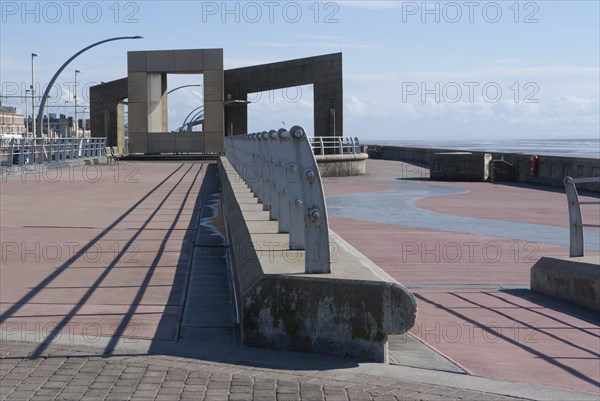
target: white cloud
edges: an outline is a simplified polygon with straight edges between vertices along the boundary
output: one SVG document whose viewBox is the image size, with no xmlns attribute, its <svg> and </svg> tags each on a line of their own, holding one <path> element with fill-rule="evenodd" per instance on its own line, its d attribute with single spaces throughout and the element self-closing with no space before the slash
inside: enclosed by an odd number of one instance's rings
<svg viewBox="0 0 600 401">
<path fill-rule="evenodd" d="M 362 117 L 367 114 L 367 105 L 359 100 L 355 95 L 351 95 L 351 96 L 345 99 L 345 103 L 347 115 L 349 118 Z"/>
<path fill-rule="evenodd" d="M 572 96 L 565 96 L 556 99 L 550 103 L 548 110 L 551 114 L 567 116 L 567 115 L 574 116 L 579 116 L 593 114 L 597 116 L 600 115 L 600 103 L 598 99 L 585 99 Z"/>
</svg>

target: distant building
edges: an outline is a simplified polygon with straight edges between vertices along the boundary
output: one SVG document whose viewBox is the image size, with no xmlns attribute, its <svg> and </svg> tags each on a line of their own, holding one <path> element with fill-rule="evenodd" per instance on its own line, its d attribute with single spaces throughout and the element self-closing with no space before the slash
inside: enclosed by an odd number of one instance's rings
<svg viewBox="0 0 600 401">
<path fill-rule="evenodd" d="M 17 108 L 4 106 L 0 103 L 0 135 L 11 134 L 13 135 L 18 134 L 23 134 L 26 132 L 24 118 L 23 114 L 17 113 Z"/>
</svg>

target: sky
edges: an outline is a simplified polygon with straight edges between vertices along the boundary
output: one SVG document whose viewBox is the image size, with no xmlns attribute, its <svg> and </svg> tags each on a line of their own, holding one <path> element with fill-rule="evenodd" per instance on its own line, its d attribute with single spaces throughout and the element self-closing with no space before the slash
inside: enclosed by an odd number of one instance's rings
<svg viewBox="0 0 600 401">
<path fill-rule="evenodd" d="M 50 112 L 73 114 L 74 70 L 79 70 L 77 91 L 78 105 L 89 105 L 89 86 L 127 76 L 127 51 L 206 48 L 224 48 L 225 69 L 339 52 L 343 54 L 344 135 L 359 137 L 364 143 L 376 140 L 476 140 L 582 138 L 600 137 L 600 1 L 587 1 L 221 1 L 1 1 L 0 50 L 1 102 L 25 112 L 26 103 L 20 98 L 31 85 L 31 53 L 35 53 L 35 86 L 42 89 L 65 60 L 77 51 L 93 43 L 110 37 L 141 35 L 145 39 L 116 41 L 95 47 L 78 57 L 64 69 L 51 93 Z M 301 87 L 250 95 L 249 131 L 259 131 L 302 125 L 312 134 L 312 86 Z M 169 94 L 169 129 L 176 129 L 190 112 L 202 104 L 202 87 L 188 87 Z M 202 84 L 202 75 L 168 75 L 168 90 L 184 85 Z"/>
</svg>

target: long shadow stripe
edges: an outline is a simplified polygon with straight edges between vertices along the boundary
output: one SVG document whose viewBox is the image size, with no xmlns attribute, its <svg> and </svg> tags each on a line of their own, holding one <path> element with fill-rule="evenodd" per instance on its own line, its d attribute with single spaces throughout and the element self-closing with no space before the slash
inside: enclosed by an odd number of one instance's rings
<svg viewBox="0 0 600 401">
<path fill-rule="evenodd" d="M 590 330 L 582 328 L 575 326 L 577 325 L 567 323 L 561 320 L 546 313 L 541 312 L 531 308 L 527 308 L 527 310 L 534 313 L 545 317 L 559 323 L 587 334 L 600 339 L 600 335 L 589 331 Z M 503 301 L 508 304 L 518 307 L 522 307 L 516 303 L 503 298 L 491 293 L 483 293 L 486 295 L 497 299 Z"/>
<path fill-rule="evenodd" d="M 430 300 L 424 297 L 420 294 L 414 294 L 417 298 L 434 306 L 442 310 L 444 310 L 459 318 L 476 326 L 487 332 L 512 344 L 561 369 L 582 380 L 595 386 L 600 386 L 600 382 L 591 378 L 575 369 L 560 362 L 550 357 L 539 351 L 520 343 L 512 338 L 500 333 L 485 325 L 460 313 L 448 308 L 443 305 Z"/>
<path fill-rule="evenodd" d="M 37 294 L 61 274 L 78 259 L 86 254 L 86 252 L 126 218 L 130 214 L 172 177 L 185 165 L 181 164 L 177 168 L 151 190 L 138 201 L 116 220 L 99 234 L 91 240 L 63 264 L 21 298 L 4 312 L 0 317 L 0 325 L 4 322 L 32 299 Z"/>
<path fill-rule="evenodd" d="M 32 359 L 39 358 L 44 351 L 74 316 L 85 304 L 123 256 L 127 254 L 130 246 L 143 231 L 146 226 L 150 223 L 153 217 L 157 214 L 161 207 L 180 184 L 188 173 L 194 167 L 193 163 L 184 174 L 179 179 L 168 192 L 147 219 L 145 223 L 138 229 L 130 240 L 123 247 L 113 260 L 94 282 L 70 311 L 52 330 L 44 339 L 30 357 Z"/>
<path fill-rule="evenodd" d="M 462 296 L 455 293 L 450 292 L 449 294 L 455 297 L 478 307 L 492 312 L 503 317 L 523 325 L 524 327 L 528 327 L 532 329 L 543 333 L 550 337 L 574 348 L 578 349 L 595 357 L 600 357 L 600 353 L 594 352 L 586 348 L 572 342 L 564 339 L 554 334 L 548 332 L 530 323 L 525 322 L 517 319 L 503 312 L 497 310 L 488 306 L 486 306 L 468 299 L 468 298 Z"/>
<path fill-rule="evenodd" d="M 193 188 L 200 174 L 203 170 L 204 165 L 201 165 L 200 169 L 196 173 L 191 184 L 190 184 L 182 201 L 180 207 L 158 249 L 156 255 L 147 272 L 142 283 L 139 288 L 128 310 L 118 326 L 106 347 L 103 354 L 107 356 L 111 354 L 132 318 L 145 293 L 151 279 L 158 265 L 160 259 L 168 241 L 175 227 L 181 216 L 183 210 Z"/>
</svg>

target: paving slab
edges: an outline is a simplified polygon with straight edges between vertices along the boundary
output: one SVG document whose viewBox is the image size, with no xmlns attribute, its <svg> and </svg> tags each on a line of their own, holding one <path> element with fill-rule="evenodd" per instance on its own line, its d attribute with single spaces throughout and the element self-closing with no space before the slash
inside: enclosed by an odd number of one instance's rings
<svg viewBox="0 0 600 401">
<path fill-rule="evenodd" d="M 175 339 L 182 311 L 189 264 L 198 218 L 195 212 L 205 171 L 205 163 L 184 162 L 156 163 L 123 163 L 118 166 L 73 167 L 57 180 L 37 179 L 33 176 L 12 177 L 2 182 L 0 208 L 2 215 L 0 226 L 3 251 L 0 269 L 0 322 L 5 331 L 14 331 L 15 325 L 23 328 L 26 335 L 40 337 L 38 331 L 45 331 L 45 338 L 50 338 L 74 331 L 79 335 L 84 328 L 90 337 L 109 336 L 116 340 L 120 337 Z"/>
<path fill-rule="evenodd" d="M 484 183 L 441 183 L 429 181 L 427 169 L 401 162 L 368 160 L 368 176 L 341 178 L 325 184 L 331 226 L 333 230 L 397 280 L 413 291 L 418 300 L 419 309 L 417 323 L 410 333 L 472 375 L 588 391 L 600 397 L 600 316 L 585 309 L 529 292 L 530 269 L 541 256 L 568 256 L 568 239 L 566 197 L 552 188 Z M 593 240 L 597 232 L 586 233 L 587 255 L 598 256 L 598 241 Z M 590 224 L 598 224 L 598 213 L 590 213 Z M 370 193 L 363 191 L 370 185 L 375 185 Z"/>
<path fill-rule="evenodd" d="M 76 168 L 55 180 L 12 177 L 0 183 L 1 241 L 17 248 L 3 249 L 6 259 L 0 267 L 0 399 L 98 399 L 169 399 L 331 399 L 365 400 L 400 399 L 596 399 L 598 322 L 581 311 L 524 293 L 526 280 L 528 243 L 464 232 L 458 233 L 439 227 L 417 228 L 332 216 L 332 226 L 343 238 L 404 284 L 408 284 L 422 300 L 418 324 L 427 326 L 416 326 L 410 337 L 394 339 L 407 353 L 394 355 L 396 365 L 364 364 L 354 360 L 242 347 L 214 340 L 227 334 L 218 330 L 204 332 L 196 341 L 176 341 L 183 312 L 186 272 L 197 233 L 196 208 L 205 170 L 201 162 L 123 163 L 117 175 L 112 167 Z M 397 189 L 396 170 L 412 171 L 410 166 L 372 163 L 379 176 L 325 180 L 327 193 L 341 195 L 353 192 L 389 194 Z M 435 258 L 453 258 L 447 235 L 469 255 L 469 240 L 501 250 L 503 256 L 494 263 L 491 252 L 448 265 Z M 431 341 L 437 335 L 453 340 L 451 330 L 468 323 L 482 336 L 482 322 L 497 322 L 503 336 L 493 343 L 489 326 L 484 340 L 472 341 L 466 333 L 458 341 Z M 249 205 L 246 210 L 257 218 L 253 223 L 269 232 L 278 223 L 264 220 L 264 213 Z M 538 242 L 537 253 L 564 253 L 565 246 Z M 407 243 L 432 246 L 433 252 L 404 248 L 405 262 L 398 263 L 398 252 Z M 55 242 L 64 253 L 54 261 L 49 252 Z M 92 245 L 109 249 L 93 260 Z M 523 335 L 542 340 L 537 343 L 513 340 Z M 459 189 L 449 186 L 445 196 L 460 196 Z M 76 253 L 67 254 L 68 242 L 77 242 Z M 435 250 L 435 242 L 447 245 L 443 254 Z M 136 244 L 135 253 L 124 251 L 126 244 Z M 445 330 L 428 329 L 437 323 Z"/>
</svg>

